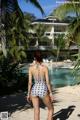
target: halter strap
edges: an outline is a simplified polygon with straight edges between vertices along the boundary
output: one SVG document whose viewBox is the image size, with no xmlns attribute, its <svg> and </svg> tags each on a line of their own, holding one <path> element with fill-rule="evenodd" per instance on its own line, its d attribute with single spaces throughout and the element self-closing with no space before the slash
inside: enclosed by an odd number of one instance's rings
<svg viewBox="0 0 80 120">
<path fill-rule="evenodd" d="M 44 65 L 40 64 L 36 64 L 36 68 L 38 71 L 38 75 L 36 76 L 34 76 L 35 83 L 36 81 L 40 81 L 43 80 L 43 76 L 40 75 L 40 68 L 39 67 Z"/>
</svg>

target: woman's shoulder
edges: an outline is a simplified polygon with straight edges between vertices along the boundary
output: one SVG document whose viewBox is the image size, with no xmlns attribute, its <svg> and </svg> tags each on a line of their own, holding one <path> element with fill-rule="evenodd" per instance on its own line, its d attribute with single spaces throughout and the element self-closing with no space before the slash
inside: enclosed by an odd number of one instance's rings
<svg viewBox="0 0 80 120">
<path fill-rule="evenodd" d="M 42 65 L 42 66 L 44 69 L 48 69 L 47 64 L 46 66 L 43 62 Z"/>
<path fill-rule="evenodd" d="M 34 64 L 30 64 L 29 67 L 30 68 L 34 67 Z"/>
<path fill-rule="evenodd" d="M 29 64 L 29 70 L 31 70 L 33 68 L 34 64 L 30 63 L 32 64 Z"/>
<path fill-rule="evenodd" d="M 30 70 L 31 69 L 35 68 L 37 64 L 35 63 L 34 65 L 33 63 L 29 65 Z M 41 63 L 41 65 L 44 69 L 48 69 L 47 65 L 46 65 L 43 63 Z"/>
</svg>

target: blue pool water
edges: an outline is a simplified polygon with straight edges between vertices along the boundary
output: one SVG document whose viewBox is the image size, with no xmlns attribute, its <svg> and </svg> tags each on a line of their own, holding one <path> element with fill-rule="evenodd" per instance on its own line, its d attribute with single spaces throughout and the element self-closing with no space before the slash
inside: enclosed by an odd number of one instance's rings
<svg viewBox="0 0 80 120">
<path fill-rule="evenodd" d="M 70 86 L 68 85 L 72 86 L 76 84 L 80 83 L 80 71 L 78 71 L 74 76 L 73 72 L 74 71 L 68 68 L 49 68 L 49 74 L 51 82 L 51 84 L 55 87 L 57 87 Z M 25 74 L 28 73 L 28 67 L 24 67 L 21 69 L 21 73 Z"/>
<path fill-rule="evenodd" d="M 78 73 L 74 74 L 73 71 L 73 70 L 66 68 L 57 68 L 55 69 L 49 70 L 49 71 L 51 82 L 54 87 L 58 87 L 69 86 L 70 84 L 70 86 L 80 83 L 80 73 L 79 75 L 80 71 Z"/>
</svg>

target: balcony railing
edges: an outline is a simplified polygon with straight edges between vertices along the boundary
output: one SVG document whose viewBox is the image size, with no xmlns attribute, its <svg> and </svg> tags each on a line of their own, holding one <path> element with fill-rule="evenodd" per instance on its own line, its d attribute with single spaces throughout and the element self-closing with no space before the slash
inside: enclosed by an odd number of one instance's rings
<svg viewBox="0 0 80 120">
<path fill-rule="evenodd" d="M 40 46 L 34 47 L 36 46 L 31 46 L 27 49 L 30 50 L 38 50 L 36 49 L 41 50 L 52 50 L 53 48 L 56 49 L 58 47 L 54 46 L 50 46 L 52 45 L 48 46 Z"/>
</svg>

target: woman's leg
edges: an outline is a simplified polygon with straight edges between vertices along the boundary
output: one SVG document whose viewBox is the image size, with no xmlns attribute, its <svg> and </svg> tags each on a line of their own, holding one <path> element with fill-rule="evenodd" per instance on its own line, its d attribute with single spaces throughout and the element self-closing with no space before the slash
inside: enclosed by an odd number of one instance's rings
<svg viewBox="0 0 80 120">
<path fill-rule="evenodd" d="M 34 120 L 40 120 L 40 111 L 39 102 L 39 98 L 37 97 L 33 97 L 31 98 L 32 100 L 33 105 L 34 109 Z"/>
<path fill-rule="evenodd" d="M 43 99 L 44 104 L 48 107 L 48 120 L 53 120 L 52 116 L 54 112 L 53 104 L 52 103 L 49 95 L 46 95 Z"/>
</svg>

